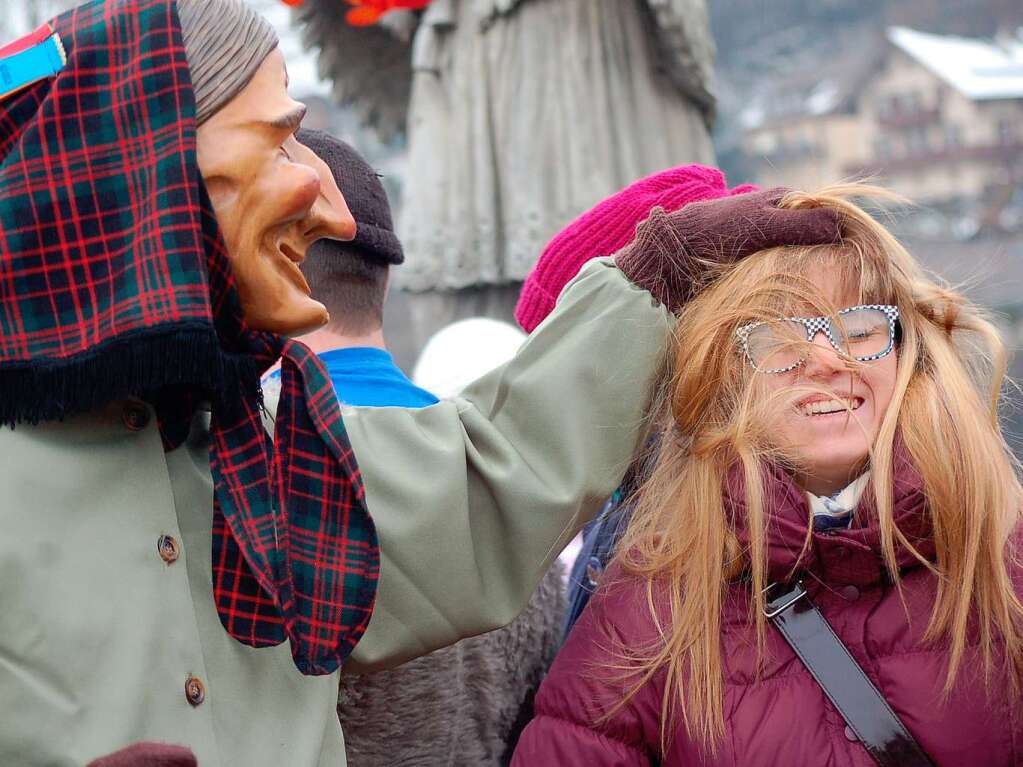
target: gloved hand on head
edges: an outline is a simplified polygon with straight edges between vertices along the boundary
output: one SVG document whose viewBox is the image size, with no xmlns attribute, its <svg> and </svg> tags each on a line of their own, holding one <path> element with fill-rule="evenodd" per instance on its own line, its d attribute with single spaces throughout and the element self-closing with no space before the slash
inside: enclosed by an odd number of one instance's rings
<svg viewBox="0 0 1023 767">
<path fill-rule="evenodd" d="M 763 250 L 780 246 L 803 246 L 836 243 L 841 237 L 840 220 L 836 210 L 828 208 L 789 209 L 778 206 L 788 190 L 776 188 L 771 190 L 745 193 L 721 199 L 695 202 L 671 214 L 660 208 L 653 209 L 649 218 L 638 227 L 635 239 L 615 256 L 616 265 L 635 283 L 648 289 L 660 303 L 675 311 L 698 292 L 719 265 L 732 263 Z"/>
<path fill-rule="evenodd" d="M 549 242 L 523 285 L 514 316 L 525 331 L 530 333 L 552 310 L 561 291 L 590 258 L 615 255 L 618 267 L 638 285 L 648 289 L 657 300 L 674 310 L 687 300 L 707 262 L 733 261 L 772 245 L 830 243 L 840 238 L 838 219 L 832 211 L 811 209 L 791 211 L 776 207 L 785 190 L 760 191 L 748 183 L 730 189 L 721 170 L 701 165 L 686 165 L 659 172 L 633 183 L 580 216 Z M 644 245 L 639 248 L 640 234 Z"/>
</svg>

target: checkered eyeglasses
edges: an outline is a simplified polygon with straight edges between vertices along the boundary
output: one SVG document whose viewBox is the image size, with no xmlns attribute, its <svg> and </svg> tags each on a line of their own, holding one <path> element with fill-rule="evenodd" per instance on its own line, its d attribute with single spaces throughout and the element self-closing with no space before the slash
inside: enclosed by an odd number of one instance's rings
<svg viewBox="0 0 1023 767">
<path fill-rule="evenodd" d="M 896 306 L 871 304 L 845 308 L 834 315 L 807 318 L 791 317 L 749 323 L 736 328 L 736 335 L 746 357 L 755 370 L 766 373 L 783 373 L 795 369 L 805 362 L 809 345 L 819 332 L 824 332 L 833 348 L 842 356 L 865 362 L 881 359 L 891 352 L 895 344 L 899 311 Z"/>
</svg>

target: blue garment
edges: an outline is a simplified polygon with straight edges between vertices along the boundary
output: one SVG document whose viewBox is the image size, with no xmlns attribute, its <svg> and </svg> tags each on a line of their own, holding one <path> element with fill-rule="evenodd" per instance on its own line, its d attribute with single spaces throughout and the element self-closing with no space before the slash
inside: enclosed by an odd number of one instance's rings
<svg viewBox="0 0 1023 767">
<path fill-rule="evenodd" d="M 346 405 L 379 407 L 392 406 L 415 408 L 430 406 L 440 401 L 433 394 L 415 385 L 400 369 L 386 350 L 373 347 L 351 347 L 327 351 L 318 355 L 325 365 L 332 381 L 339 401 Z M 269 377 L 279 379 L 280 371 L 274 371 Z"/>
<path fill-rule="evenodd" d="M 632 506 L 627 503 L 632 492 L 630 475 L 607 501 L 598 516 L 584 527 L 582 547 L 573 565 L 569 579 L 568 606 L 562 639 L 566 638 L 599 584 L 600 578 L 614 554 L 618 542 L 626 530 L 632 514 Z"/>
</svg>

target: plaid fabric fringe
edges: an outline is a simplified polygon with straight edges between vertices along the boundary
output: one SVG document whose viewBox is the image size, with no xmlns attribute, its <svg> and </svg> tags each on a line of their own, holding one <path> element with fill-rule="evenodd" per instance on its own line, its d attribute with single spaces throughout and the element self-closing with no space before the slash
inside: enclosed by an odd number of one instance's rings
<svg viewBox="0 0 1023 767">
<path fill-rule="evenodd" d="M 258 382 L 262 364 L 248 355 L 224 355 L 215 332 L 208 323 L 181 323 L 173 328 L 141 328 L 103 342 L 71 359 L 34 365 L 33 361 L 5 364 L 0 375 L 3 391 L 0 401 L 0 424 L 15 426 L 18 422 L 29 423 L 62 419 L 72 414 L 90 411 L 115 399 L 157 391 L 167 386 L 186 385 L 205 392 L 206 397 L 234 410 L 240 390 L 255 396 L 254 382 Z"/>
<path fill-rule="evenodd" d="M 251 430 L 247 418 L 230 428 L 218 429 L 220 444 L 212 462 L 217 491 L 215 529 L 232 532 L 214 536 L 214 589 L 221 620 L 231 634 L 254 646 L 277 644 L 285 633 L 290 639 L 296 665 L 306 674 L 330 673 L 347 657 L 366 628 L 372 612 L 379 566 L 375 529 L 364 504 L 364 490 L 328 376 L 319 359 L 299 342 L 289 341 L 283 347 L 281 403 L 277 415 L 271 472 L 263 465 L 268 437 L 263 429 Z M 322 563 L 343 561 L 345 567 L 325 568 Z M 276 503 L 269 502 L 268 491 L 272 484 Z M 278 610 L 269 610 L 271 597 Z"/>
</svg>

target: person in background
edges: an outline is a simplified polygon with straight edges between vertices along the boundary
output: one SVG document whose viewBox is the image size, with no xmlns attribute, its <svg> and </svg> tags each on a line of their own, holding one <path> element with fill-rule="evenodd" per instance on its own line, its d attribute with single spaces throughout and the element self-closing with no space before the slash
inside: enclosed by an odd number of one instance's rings
<svg viewBox="0 0 1023 767">
<path fill-rule="evenodd" d="M 531 715 L 533 697 L 558 648 L 565 605 L 561 566 L 555 563 L 532 597 L 525 611 L 505 628 L 465 640 L 392 669 L 369 674 L 341 674 L 338 713 L 345 735 L 348 763 L 352 767 L 385 767 L 403 764 L 497 766 L 508 762 L 519 732 Z M 409 380 L 388 354 L 382 329 L 384 306 L 391 267 L 404 262 L 403 247 L 394 232 L 391 210 L 382 184 L 371 166 L 349 145 L 320 131 L 300 130 L 297 139 L 327 163 L 358 226 L 352 242 L 322 240 L 312 245 L 301 268 L 313 295 L 326 306 L 331 317 L 327 325 L 300 338 L 324 361 L 340 401 L 355 406 L 419 408 L 439 402 L 436 395 Z M 436 393 L 449 398 L 486 372 L 513 357 L 524 337 L 516 328 L 506 328 L 519 335 L 512 346 L 506 335 L 489 333 L 474 346 L 459 342 L 455 359 L 439 348 L 447 376 L 433 381 L 444 385 Z"/>
<path fill-rule="evenodd" d="M 668 169 L 638 180 L 601 202 L 569 224 L 546 245 L 540 258 L 523 285 L 515 312 L 516 320 L 525 332 L 531 333 L 551 312 L 560 293 L 571 277 L 571 265 L 594 254 L 616 253 L 633 238 L 637 227 L 657 206 L 670 213 L 690 203 L 753 191 L 757 188 L 746 183 L 729 190 L 724 175 L 717 169 L 696 165 L 688 165 Z M 568 578 L 568 603 L 563 631 L 566 637 L 587 604 L 614 552 L 615 547 L 629 520 L 637 473 L 642 470 L 638 462 L 630 469 L 622 483 L 607 501 L 598 516 L 586 526 Z"/>
<path fill-rule="evenodd" d="M 351 146 L 320 131 L 302 129 L 296 138 L 327 163 L 358 225 L 352 241 L 321 240 L 312 244 L 300 268 L 314 296 L 328 309 L 329 317 L 327 324 L 301 337 L 302 342 L 318 355 L 325 365 L 340 401 L 355 406 L 377 406 L 421 407 L 438 403 L 438 397 L 414 384 L 395 363 L 386 347 L 383 331 L 383 308 L 390 278 L 390 268 L 404 262 L 403 248 L 394 231 L 390 206 L 383 186 L 374 170 Z M 264 387 L 280 380 L 280 371 L 273 371 Z"/>
<path fill-rule="evenodd" d="M 812 194 L 793 192 L 781 199 L 783 208 L 836 210 L 842 217 L 843 240 L 833 245 L 767 248 L 727 268 L 679 314 L 658 425 L 658 453 L 640 483 L 636 506 L 610 569 L 561 651 L 537 696 L 537 716 L 524 731 L 512 764 L 638 767 L 814 765 L 818 767 L 1017 767 L 1023 738 L 1023 520 L 1018 466 L 1002 436 L 997 413 L 1007 354 L 995 326 L 961 294 L 938 283 L 859 203 L 893 198 L 878 188 L 847 184 Z M 652 216 L 624 252 L 665 252 L 672 214 Z"/>
</svg>

